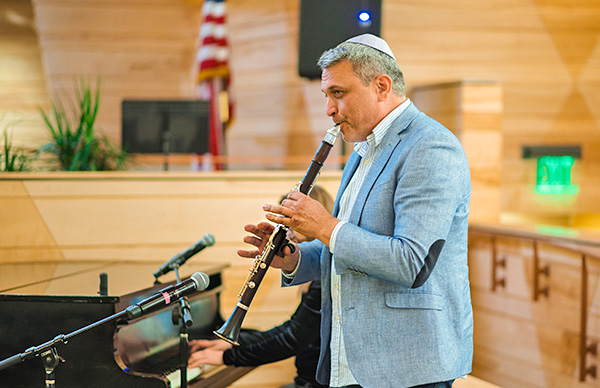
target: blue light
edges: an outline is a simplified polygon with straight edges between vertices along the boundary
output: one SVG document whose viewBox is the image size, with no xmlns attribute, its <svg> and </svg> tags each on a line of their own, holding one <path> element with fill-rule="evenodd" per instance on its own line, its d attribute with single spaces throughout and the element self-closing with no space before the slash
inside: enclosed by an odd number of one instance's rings
<svg viewBox="0 0 600 388">
<path fill-rule="evenodd" d="M 365 23 L 370 21 L 371 17 L 370 13 L 365 11 L 363 11 L 359 13 L 358 17 L 361 22 Z"/>
</svg>

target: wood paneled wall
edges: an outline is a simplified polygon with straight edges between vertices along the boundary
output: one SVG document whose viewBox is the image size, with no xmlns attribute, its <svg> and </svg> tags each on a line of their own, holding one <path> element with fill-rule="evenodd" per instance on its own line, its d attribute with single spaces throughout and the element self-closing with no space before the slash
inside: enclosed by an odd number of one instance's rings
<svg viewBox="0 0 600 388">
<path fill-rule="evenodd" d="M 97 295 L 100 273 L 107 272 L 109 295 L 118 296 L 151 286 L 154 280 L 152 273 L 169 258 L 193 244 L 206 233 L 214 234 L 216 243 L 194 256 L 180 270 L 183 279 L 196 271 L 211 273 L 222 269 L 224 288 L 221 294 L 221 314 L 227 319 L 238 300 L 237 295 L 253 262 L 236 256 L 236 250 L 247 247 L 242 241 L 244 224 L 263 221 L 262 204 L 276 201 L 297 182 L 300 173 L 263 172 L 257 173 L 229 172 L 201 173 L 101 173 L 0 173 L 0 268 L 0 293 L 67 295 Z M 298 287 L 281 288 L 279 271 L 271 269 L 264 278 L 244 322 L 245 327 L 268 329 L 286 320 L 296 308 L 300 296 Z M 276 388 L 291 381 L 295 373 L 293 358 L 258 368 L 232 385 L 239 388 Z M 340 177 L 338 172 L 324 172 L 317 182 L 335 197 Z M 494 384 L 471 376 L 456 381 L 456 388 L 498 388 Z M 174 273 L 161 277 L 161 281 L 175 280 Z"/>
<path fill-rule="evenodd" d="M 247 277 L 253 261 L 240 258 L 235 251 L 250 247 L 242 242 L 244 225 L 265 220 L 261 204 L 278 202 L 282 194 L 289 192 L 303 173 L 262 172 L 258 173 L 228 172 L 202 173 L 99 173 L 0 173 L 0 293 L 64 295 L 97 295 L 100 273 L 107 273 L 109 295 L 118 296 L 149 287 L 154 281 L 153 273 L 172 256 L 186 249 L 208 233 L 214 234 L 216 244 L 200 252 L 180 268 L 181 277 L 186 278 L 196 271 L 210 273 L 222 269 L 224 289 L 221 294 L 221 314 L 227 320 L 239 298 L 238 294 Z M 298 287 L 282 288 L 279 271 L 268 270 L 243 325 L 249 328 L 268 329 L 287 320 L 298 306 L 301 291 Z M 292 381 L 296 371 L 292 358 L 254 370 L 233 386 L 275 388 Z M 323 173 L 317 182 L 335 197 L 340 173 Z M 176 275 L 172 272 L 159 279 L 164 282 L 174 280 Z"/>
<path fill-rule="evenodd" d="M 48 174 L 28 173 L 0 173 L 0 228 L 3 232 L 0 241 L 0 259 L 3 269 L 0 273 L 0 291 L 19 285 L 37 283 L 20 291 L 25 293 L 94 295 L 97 291 L 97 281 L 59 285 L 55 282 L 37 282 L 55 277 L 60 266 L 70 265 L 73 271 L 82 266 L 94 268 L 102 264 L 110 266 L 115 263 L 142 264 L 146 266 L 135 273 L 115 273 L 116 278 L 111 293 L 118 296 L 148 286 L 148 278 L 164 261 L 198 241 L 206 233 L 214 234 L 216 244 L 200 253 L 197 259 L 190 262 L 215 261 L 235 268 L 244 267 L 230 283 L 232 296 L 240 290 L 251 262 L 238 257 L 235 251 L 243 247 L 244 225 L 265 220 L 261 204 L 278 202 L 281 196 L 291 190 L 301 173 L 278 172 L 264 173 L 209 173 L 52 173 Z M 319 183 L 335 197 L 340 173 L 329 173 L 320 177 Z M 40 263 L 35 275 L 16 276 L 20 264 Z M 225 297 L 225 309 L 232 308 L 236 300 Z M 296 306 L 285 307 L 284 316 Z M 116 280 L 131 277 L 130 281 L 120 282 Z M 63 268 L 57 273 L 70 272 Z M 156 268 L 145 272 L 147 266 Z"/>
<path fill-rule="evenodd" d="M 501 215 L 501 206 L 502 136 L 501 120 L 502 114 L 502 88 L 497 84 L 486 82 L 457 82 L 459 83 L 442 84 L 416 88 L 413 91 L 413 101 L 424 112 L 450 129 L 462 143 L 469 162 L 472 185 L 472 189 L 469 218 L 470 222 L 499 222 Z"/>
<path fill-rule="evenodd" d="M 32 0 L 34 6 L 36 26 L 43 57 L 44 73 L 48 88 L 53 98 L 72 98 L 75 84 L 82 76 L 94 85 L 97 78 L 101 78 L 101 107 L 97 123 L 115 142 L 120 143 L 121 129 L 121 104 L 123 99 L 147 98 L 166 99 L 188 98 L 194 95 L 194 78 L 193 66 L 196 53 L 196 43 L 201 22 L 200 12 L 202 1 L 129 0 L 125 1 L 99 0 L 95 1 L 52 0 L 48 1 Z"/>
<path fill-rule="evenodd" d="M 409 96 L 415 88 L 434 84 L 468 81 L 489 81 L 499 84 L 503 92 L 502 133 L 503 137 L 502 188 L 502 213 L 562 224 L 577 223 L 587 213 L 600 214 L 598 175 L 600 170 L 600 4 L 587 0 L 533 0 L 493 1 L 460 0 L 449 2 L 441 0 L 409 1 L 383 1 L 382 35 L 390 43 L 405 74 Z M 117 142 L 120 138 L 120 105 L 123 98 L 188 98 L 194 96 L 193 68 L 202 2 L 198 0 L 32 0 L 41 54 L 34 53 L 37 45 L 32 36 L 9 43 L 2 38 L 2 53 L 22 53 L 24 62 L 2 58 L 0 63 L 9 70 L 0 77 L 1 86 L 10 85 L 11 95 L 3 94 L 0 109 L 13 110 L 15 101 L 30 93 L 43 98 L 46 89 L 38 84 L 44 78 L 50 95 L 70 93 L 76 78 L 102 76 L 103 93 L 99 124 Z M 330 122 L 324 113 L 324 104 L 318 81 L 303 80 L 297 76 L 299 0 L 267 2 L 256 0 L 227 0 L 227 27 L 231 46 L 232 96 L 235 102 L 235 121 L 225 135 L 229 155 L 246 156 L 248 160 L 229 166 L 234 169 L 276 169 L 290 167 L 281 157 L 312 155 Z M 534 194 L 535 162 L 521 158 L 522 145 L 580 144 L 584 155 L 574 166 L 573 181 L 580 186 L 580 194 L 569 197 L 549 197 Z M 31 147 L 37 147 L 44 130 L 30 125 L 18 129 L 17 139 L 27 139 Z M 33 113 L 32 98 L 25 99 L 23 109 Z M 272 157 L 276 159 L 252 163 L 253 156 Z M 597 215 L 592 221 L 592 227 L 599 224 Z"/>
<path fill-rule="evenodd" d="M 42 128 L 37 106 L 47 104 L 48 96 L 46 85 L 46 76 L 43 70 L 42 56 L 35 28 L 34 14 L 30 1 L 12 0 L 5 0 L 0 3 L 0 134 L 7 129 L 13 140 L 13 145 L 17 147 L 38 148 L 47 141 L 47 137 Z"/>
<path fill-rule="evenodd" d="M 600 75 L 600 3 L 589 0 L 455 0 L 383 0 L 382 36 L 389 42 L 405 75 L 410 98 L 419 87 L 465 81 L 490 81 L 502 89 L 502 136 L 501 203 L 490 197 L 490 207 L 500 206 L 504 218 L 599 227 L 600 207 Z M 48 106 L 49 96 L 70 95 L 77 77 L 102 77 L 102 98 L 98 123 L 114 141 L 120 141 L 121 101 L 125 98 L 185 98 L 194 97 L 194 63 L 202 2 L 196 0 L 22 0 L 6 0 L 1 3 L 0 40 L 0 113 L 22 121 L 15 129 L 16 144 L 38 148 L 47 136 L 37 116 L 37 105 Z M 282 160 L 253 162 L 253 157 L 303 157 L 308 162 L 331 121 L 325 115 L 320 83 L 297 77 L 299 0 L 227 0 L 228 33 L 231 46 L 232 94 L 235 104 L 235 119 L 226 136 L 228 154 L 248 158 L 233 169 L 275 169 L 291 167 Z M 208 232 L 194 222 L 205 215 L 192 203 L 208 193 L 183 183 L 185 194 L 171 205 L 154 209 L 156 218 L 172 223 L 163 228 L 168 233 L 179 222 L 167 208 L 173 207 L 189 224 L 184 235 L 170 235 L 170 243 L 150 222 L 142 223 L 143 232 L 156 237 L 151 250 L 122 242 L 121 228 L 132 227 L 127 217 L 148 199 L 138 196 L 146 189 L 163 204 L 176 198 L 136 184 L 108 200 L 113 209 L 104 213 L 89 207 L 95 195 L 69 183 L 60 188 L 41 181 L 38 202 L 43 212 L 22 197 L 31 187 L 3 185 L 0 194 L 5 202 L 8 196 L 25 213 L 17 213 L 3 202 L 0 213 L 2 240 L 11 247 L 27 247 L 8 253 L 4 245 L 2 284 L 14 284 L 15 279 L 44 279 L 49 273 L 57 275 L 80 271 L 82 263 L 70 261 L 84 255 L 88 265 L 111 258 L 148 262 L 149 269 Z M 529 358 L 559 365 L 551 352 L 573 341 L 568 321 L 562 319 L 562 305 L 536 304 L 532 313 L 524 303 L 527 262 L 515 257 L 515 281 L 504 292 L 515 297 L 504 300 L 484 291 L 474 302 L 485 307 L 495 302 L 494 310 L 478 310 L 476 333 L 484 338 L 497 332 L 499 320 L 518 333 L 529 333 L 511 349 L 490 352 L 480 348 L 478 354 L 490 356 L 478 369 L 492 377 L 519 370 L 526 376 L 521 359 L 499 371 L 498 360 L 518 348 Z M 573 179 L 581 188 L 578 196 L 540 196 L 533 193 L 535 161 L 521 159 L 522 145 L 580 144 L 584 155 L 575 163 Z M 553 321 L 550 330 L 536 333 L 529 323 L 513 326 L 503 314 L 506 304 L 521 305 L 523 314 L 536 314 L 537 321 L 560 314 L 564 327 Z M 79 212 L 60 214 L 50 188 L 67 193 L 73 209 L 89 210 L 91 217 L 82 220 Z M 217 217 L 253 221 L 261 218 L 253 204 L 242 214 L 231 214 L 226 206 Z M 232 294 L 237 293 L 246 265 L 227 281 Z M 554 371 L 545 377 L 529 376 L 533 382 L 544 380 L 547 385 L 566 380 Z M 475 266 L 474 287 L 486 287 L 486 272 Z M 227 197 L 241 189 L 235 182 L 227 182 L 218 194 Z M 233 245 L 211 247 L 211 251 L 235 258 Z M 279 311 L 271 316 L 278 321 L 294 307 L 273 302 Z M 48 233 L 48 226 L 65 216 L 71 217 L 55 233 Z M 34 258 L 48 261 L 31 268 L 18 263 Z M 99 218 L 123 223 L 103 231 L 107 224 L 95 222 Z M 291 181 L 273 188 L 269 197 L 289 188 Z M 537 352 L 522 344 L 553 344 Z M 84 250 L 76 237 L 84 238 L 93 250 Z M 569 359 L 568 367 L 573 369 L 572 354 L 567 350 L 560 355 Z M 95 292 L 96 281 L 84 284 Z M 569 266 L 559 265 L 569 278 Z M 192 206 L 195 219 L 185 209 Z M 265 199 L 263 192 L 256 199 L 260 202 Z M 66 250 L 56 248 L 64 242 Z"/>
</svg>

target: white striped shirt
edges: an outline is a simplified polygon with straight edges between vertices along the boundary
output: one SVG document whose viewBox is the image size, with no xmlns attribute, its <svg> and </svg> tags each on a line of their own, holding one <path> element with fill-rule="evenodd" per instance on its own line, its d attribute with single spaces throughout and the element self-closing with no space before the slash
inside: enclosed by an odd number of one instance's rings
<svg viewBox="0 0 600 388">
<path fill-rule="evenodd" d="M 332 328 L 330 345 L 331 355 L 331 364 L 330 387 L 342 387 L 347 385 L 358 384 L 351 372 L 347 362 L 343 334 L 342 336 L 340 275 L 336 274 L 335 267 L 335 246 L 340 227 L 347 222 L 358 193 L 371 166 L 383 138 L 392 123 L 411 103 L 408 99 L 391 112 L 374 128 L 372 133 L 367 137 L 366 141 L 355 143 L 354 151 L 361 156 L 361 161 L 340 199 L 339 210 L 337 217 L 340 221 L 333 230 L 330 242 L 330 250 L 333 255 L 332 259 L 331 284 L 332 310 Z"/>
</svg>

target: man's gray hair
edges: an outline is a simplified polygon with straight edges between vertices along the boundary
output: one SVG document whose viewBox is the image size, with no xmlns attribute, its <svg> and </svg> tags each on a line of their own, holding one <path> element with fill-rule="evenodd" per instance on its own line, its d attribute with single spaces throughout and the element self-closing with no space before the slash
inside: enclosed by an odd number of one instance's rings
<svg viewBox="0 0 600 388">
<path fill-rule="evenodd" d="M 316 64 L 323 70 L 342 61 L 348 61 L 352 66 L 354 71 L 365 86 L 369 85 L 371 81 L 381 74 L 387 74 L 392 80 L 392 89 L 395 95 L 401 96 L 405 96 L 405 87 L 403 74 L 397 63 L 393 58 L 386 54 L 368 46 L 361 44 L 344 42 L 333 48 L 328 50 L 323 53 Z"/>
</svg>

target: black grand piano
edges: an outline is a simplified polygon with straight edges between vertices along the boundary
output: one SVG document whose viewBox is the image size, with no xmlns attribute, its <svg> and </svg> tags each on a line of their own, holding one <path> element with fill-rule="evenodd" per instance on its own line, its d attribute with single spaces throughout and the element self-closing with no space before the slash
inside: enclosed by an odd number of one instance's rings
<svg viewBox="0 0 600 388">
<path fill-rule="evenodd" d="M 178 368 L 179 362 L 180 326 L 175 324 L 172 315 L 175 302 L 155 312 L 133 320 L 110 321 L 71 337 L 67 344 L 60 343 L 55 347 L 61 360 L 54 370 L 56 388 L 162 388 L 179 386 Z M 107 296 L 52 296 L 0 294 L 0 361 L 24 352 L 27 348 L 45 343 L 61 334 L 68 334 L 113 315 L 142 300 L 173 283 L 165 283 L 119 297 Z M 209 274 L 210 283 L 207 289 L 188 296 L 193 323 L 187 330 L 190 339 L 201 338 L 213 338 L 212 331 L 220 327 L 223 321 L 219 313 L 219 293 L 222 286 L 221 271 Z M 44 387 L 46 377 L 43 363 L 38 356 L 0 370 L 0 388 L 27 388 Z M 206 370 L 189 370 L 187 386 L 191 388 L 218 388 L 227 386 L 253 369 L 252 367 L 223 367 L 210 368 Z"/>
</svg>

